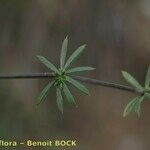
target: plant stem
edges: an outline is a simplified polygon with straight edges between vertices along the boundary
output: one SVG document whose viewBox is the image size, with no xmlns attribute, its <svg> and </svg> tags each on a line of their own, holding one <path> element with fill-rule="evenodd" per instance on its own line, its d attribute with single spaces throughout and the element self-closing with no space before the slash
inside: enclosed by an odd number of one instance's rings
<svg viewBox="0 0 150 150">
<path fill-rule="evenodd" d="M 126 91 L 136 93 L 143 94 L 143 91 L 140 90 L 132 87 L 127 86 L 114 83 L 105 81 L 98 80 L 84 77 L 78 76 L 70 76 L 73 78 L 82 82 L 83 82 L 96 85 L 101 86 L 103 86 L 117 89 Z M 54 74 L 52 73 L 45 72 L 43 73 L 0 73 L 0 80 L 3 79 L 27 79 L 31 78 L 29 79 L 40 78 L 50 78 L 54 77 Z"/>
<path fill-rule="evenodd" d="M 0 73 L 0 80 L 3 79 L 25 79 L 32 78 L 30 79 L 34 78 L 32 79 L 37 78 L 52 78 L 54 75 L 51 73 L 43 72 L 45 73 Z"/>
<path fill-rule="evenodd" d="M 143 94 L 144 91 L 142 91 L 138 89 L 131 87 L 119 84 L 118 84 L 111 82 L 99 80 L 89 78 L 78 76 L 72 76 L 73 78 L 82 82 L 83 82 L 96 85 L 101 86 L 113 88 L 126 91 L 136 93 Z"/>
</svg>

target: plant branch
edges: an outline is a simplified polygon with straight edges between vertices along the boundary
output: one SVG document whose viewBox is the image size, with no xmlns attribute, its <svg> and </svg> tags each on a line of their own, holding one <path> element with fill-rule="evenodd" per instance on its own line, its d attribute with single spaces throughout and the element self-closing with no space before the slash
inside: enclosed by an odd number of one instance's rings
<svg viewBox="0 0 150 150">
<path fill-rule="evenodd" d="M 98 80 L 84 77 L 78 76 L 70 76 L 73 78 L 82 82 L 83 82 L 96 85 L 101 86 L 113 88 L 126 91 L 136 93 L 143 94 L 143 91 L 140 90 L 135 88 L 123 85 L 110 82 Z M 43 73 L 0 73 L 0 80 L 3 79 L 27 79 L 31 78 L 29 79 L 40 78 L 50 78 L 54 77 L 54 74 L 52 73 L 45 72 Z"/>
<path fill-rule="evenodd" d="M 135 88 L 119 84 L 118 84 L 111 82 L 99 80 L 89 78 L 78 76 L 72 76 L 73 78 L 82 82 L 83 82 L 96 85 L 101 86 L 113 88 L 126 91 L 136 93 L 143 94 L 143 91 L 140 90 Z"/>
<path fill-rule="evenodd" d="M 0 73 L 0 80 L 3 79 L 25 79 L 32 78 L 30 79 L 39 78 L 51 78 L 55 75 L 52 73 L 45 72 L 43 73 Z"/>
</svg>

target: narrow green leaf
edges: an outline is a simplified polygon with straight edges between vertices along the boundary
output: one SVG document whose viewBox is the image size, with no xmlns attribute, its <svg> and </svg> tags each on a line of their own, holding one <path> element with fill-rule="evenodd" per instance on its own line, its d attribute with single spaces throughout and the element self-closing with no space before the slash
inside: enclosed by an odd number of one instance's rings
<svg viewBox="0 0 150 150">
<path fill-rule="evenodd" d="M 127 72 L 126 71 L 122 71 L 122 74 L 126 81 L 130 84 L 136 88 L 141 89 L 142 91 L 143 88 L 137 80 Z"/>
<path fill-rule="evenodd" d="M 146 93 L 145 92 L 144 97 L 150 99 L 150 93 Z"/>
<path fill-rule="evenodd" d="M 135 105 L 135 103 L 139 100 L 141 96 L 138 96 L 135 98 L 127 104 L 125 108 L 123 113 L 123 117 L 125 117 L 134 109 Z"/>
<path fill-rule="evenodd" d="M 37 57 L 42 64 L 43 64 L 48 68 L 57 73 L 59 72 L 57 68 L 48 60 L 46 58 L 42 56 L 37 56 Z"/>
<path fill-rule="evenodd" d="M 49 83 L 48 83 L 42 91 L 37 99 L 36 105 L 38 105 L 42 103 L 45 99 L 46 98 L 51 87 L 54 83 L 54 81 L 53 81 Z"/>
<path fill-rule="evenodd" d="M 67 51 L 68 43 L 68 35 L 64 40 L 62 45 L 60 59 L 60 68 L 63 69 L 65 62 L 66 55 Z"/>
<path fill-rule="evenodd" d="M 73 85 L 78 89 L 84 93 L 88 95 L 90 95 L 89 91 L 84 85 L 73 79 L 69 77 L 66 77 L 66 80 Z"/>
<path fill-rule="evenodd" d="M 56 87 L 56 100 L 57 106 L 61 113 L 63 114 L 63 100 L 60 87 Z"/>
<path fill-rule="evenodd" d="M 69 66 L 77 60 L 77 59 L 81 54 L 85 48 L 86 45 L 84 45 L 80 46 L 77 50 L 74 51 L 76 52 L 72 52 L 74 53 L 70 56 L 65 65 L 64 70 L 67 70 Z"/>
<path fill-rule="evenodd" d="M 77 72 L 90 71 L 95 70 L 95 68 L 89 67 L 77 67 L 70 69 L 65 72 L 68 73 L 72 73 Z"/>
<path fill-rule="evenodd" d="M 138 117 L 140 117 L 141 111 L 141 102 L 143 101 L 144 97 L 145 96 L 141 96 L 137 102 L 135 104 L 135 112 L 137 113 Z"/>
<path fill-rule="evenodd" d="M 65 94 L 68 101 L 70 103 L 73 105 L 75 105 L 77 108 L 77 105 L 74 98 L 66 84 L 64 82 L 63 87 L 64 94 Z"/>
<path fill-rule="evenodd" d="M 148 70 L 146 76 L 145 82 L 145 86 L 147 89 L 150 85 L 150 67 L 149 65 Z"/>
</svg>

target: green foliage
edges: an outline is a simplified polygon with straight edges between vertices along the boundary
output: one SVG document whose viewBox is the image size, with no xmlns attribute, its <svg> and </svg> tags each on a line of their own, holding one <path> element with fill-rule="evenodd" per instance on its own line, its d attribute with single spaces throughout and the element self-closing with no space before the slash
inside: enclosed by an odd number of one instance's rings
<svg viewBox="0 0 150 150">
<path fill-rule="evenodd" d="M 76 102 L 67 85 L 67 83 L 70 83 L 78 89 L 84 93 L 90 95 L 89 90 L 82 84 L 69 76 L 71 72 L 71 74 L 76 72 L 89 71 L 93 70 L 96 68 L 88 67 L 82 67 L 70 68 L 71 64 L 73 64 L 78 58 L 84 50 L 85 49 L 85 45 L 80 46 L 69 58 L 66 63 L 66 58 L 68 43 L 68 37 L 66 37 L 63 42 L 62 45 L 60 57 L 60 68 L 58 69 L 48 60 L 45 57 L 41 56 L 37 56 L 38 60 L 43 64 L 51 71 L 54 73 L 54 76 L 52 80 L 43 90 L 39 96 L 37 100 L 37 105 L 41 104 L 45 99 L 48 94 L 51 87 L 54 87 L 56 90 L 56 100 L 57 106 L 61 113 L 63 113 L 63 102 L 62 91 L 66 97 L 67 101 L 73 105 L 77 106 Z"/>
<path fill-rule="evenodd" d="M 123 115 L 125 118 L 132 110 L 136 110 L 135 111 L 140 118 L 140 116 L 141 110 L 140 105 L 142 101 L 144 98 L 143 96 L 137 96 L 137 97 L 133 99 L 133 100 L 128 103 L 124 110 Z"/>
<path fill-rule="evenodd" d="M 148 71 L 146 75 L 145 86 L 145 88 L 149 88 L 150 86 L 150 65 L 148 68 Z"/>
<path fill-rule="evenodd" d="M 77 50 L 75 50 L 71 56 L 70 56 L 65 65 L 63 69 L 63 70 L 67 70 L 71 65 L 73 63 L 76 61 L 84 50 L 86 45 L 84 45 L 80 46 Z"/>
<path fill-rule="evenodd" d="M 63 42 L 61 51 L 60 60 L 60 68 L 62 69 L 64 66 L 67 52 L 68 46 L 68 37 L 66 37 Z"/>
<path fill-rule="evenodd" d="M 143 88 L 137 80 L 131 75 L 127 72 L 126 71 L 122 71 L 122 74 L 123 76 L 129 84 L 130 84 L 134 87 L 138 89 L 143 89 Z"/>
<path fill-rule="evenodd" d="M 46 85 L 44 89 L 42 91 L 37 100 L 36 104 L 38 105 L 42 103 L 45 99 L 48 94 L 49 91 L 51 87 L 54 83 L 54 81 L 50 81 L 52 82 L 48 83 L 48 85 Z"/>
<path fill-rule="evenodd" d="M 37 56 L 37 57 L 40 61 L 42 63 L 49 69 L 51 70 L 49 71 L 55 71 L 53 72 L 59 73 L 59 70 L 48 60 L 44 57 L 42 56 Z"/>
<path fill-rule="evenodd" d="M 62 114 L 63 112 L 63 100 L 61 90 L 62 90 L 61 87 L 57 86 L 56 89 L 56 100 L 58 108 L 59 109 Z"/>
<path fill-rule="evenodd" d="M 61 113 L 63 113 L 63 95 L 65 95 L 67 101 L 71 104 L 77 107 L 77 105 L 73 96 L 68 86 L 70 84 L 72 85 L 80 91 L 85 94 L 90 95 L 89 90 L 82 84 L 73 78 L 72 74 L 77 72 L 81 72 L 90 71 L 94 70 L 95 68 L 84 66 L 72 68 L 70 68 L 73 63 L 77 60 L 84 50 L 86 45 L 85 44 L 76 49 L 68 59 L 66 62 L 66 59 L 68 47 L 68 37 L 66 37 L 63 42 L 62 44 L 60 58 L 60 68 L 56 68 L 56 66 L 43 56 L 37 56 L 38 60 L 43 64 L 53 73 L 53 77 L 51 82 L 48 83 L 39 96 L 36 103 L 38 105 L 42 103 L 46 98 L 49 92 L 52 87 L 56 89 L 56 102 L 57 106 Z M 143 88 L 142 86 L 134 77 L 127 72 L 122 70 L 122 74 L 126 81 L 135 88 L 135 90 L 140 92 L 141 94 L 129 102 L 126 106 L 124 110 L 123 115 L 125 117 L 130 114 L 131 111 L 134 111 L 140 118 L 141 110 L 141 104 L 144 99 L 150 98 L 150 65 L 149 67 L 146 76 L 145 82 L 145 86 Z"/>
<path fill-rule="evenodd" d="M 66 84 L 64 82 L 63 88 L 64 94 L 65 94 L 68 101 L 70 103 L 73 105 L 75 105 L 77 108 L 77 105 L 74 98 Z"/>
<path fill-rule="evenodd" d="M 77 68 L 73 68 L 66 71 L 66 73 L 70 73 L 79 72 L 90 71 L 95 70 L 95 68 L 89 67 L 75 67 Z"/>
<path fill-rule="evenodd" d="M 132 110 L 136 111 L 134 112 L 137 113 L 138 117 L 140 117 L 141 111 L 141 103 L 144 99 L 149 98 L 150 98 L 150 67 L 148 67 L 148 70 L 146 76 L 145 83 L 145 87 L 142 87 L 138 81 L 132 76 L 128 73 L 124 71 L 122 71 L 122 74 L 126 81 L 134 87 L 139 91 L 142 91 L 141 95 L 138 96 L 131 101 L 127 104 L 124 110 L 123 115 L 125 118 Z"/>
<path fill-rule="evenodd" d="M 72 77 L 68 77 L 65 79 L 69 82 L 79 90 L 84 93 L 88 95 L 90 95 L 89 90 L 83 85 L 77 81 L 71 78 Z"/>
</svg>

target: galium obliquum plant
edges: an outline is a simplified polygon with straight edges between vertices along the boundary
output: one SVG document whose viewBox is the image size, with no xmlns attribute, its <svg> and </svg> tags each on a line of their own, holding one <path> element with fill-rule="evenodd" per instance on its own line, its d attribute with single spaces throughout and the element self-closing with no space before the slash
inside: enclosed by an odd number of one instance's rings
<svg viewBox="0 0 150 150">
<path fill-rule="evenodd" d="M 132 75 L 125 71 L 122 71 L 122 74 L 125 79 L 132 87 L 127 86 L 118 84 L 116 83 L 99 80 L 73 75 L 74 73 L 78 72 L 91 71 L 95 69 L 96 68 L 88 67 L 79 67 L 71 68 L 72 64 L 77 60 L 84 50 L 86 46 L 87 45 L 83 45 L 76 49 L 70 57 L 66 60 L 66 58 L 68 47 L 68 37 L 66 37 L 63 42 L 62 45 L 60 57 L 60 67 L 58 68 L 50 61 L 46 58 L 42 56 L 37 56 L 38 60 L 47 67 L 48 71 L 49 72 L 43 73 L 12 73 L 8 74 L 4 73 L 0 73 L 0 79 L 8 79 L 39 78 L 46 78 L 44 77 L 51 79 L 49 82 L 42 91 L 39 96 L 36 103 L 38 105 L 42 103 L 46 98 L 49 92 L 52 88 L 56 89 L 56 103 L 58 107 L 62 114 L 63 112 L 63 102 L 64 96 L 67 101 L 73 105 L 77 107 L 77 105 L 73 96 L 69 88 L 70 84 L 71 84 L 79 90 L 84 93 L 88 95 L 90 95 L 89 90 L 82 84 L 79 81 L 96 85 L 108 87 L 135 93 L 137 94 L 137 96 L 127 104 L 124 110 L 123 115 L 125 117 L 131 113 L 131 111 L 133 111 L 138 115 L 136 116 L 140 117 L 141 111 L 141 106 L 142 102 L 146 99 L 150 99 L 150 65 L 148 68 L 147 75 L 146 73 L 145 83 L 143 87 Z"/>
<path fill-rule="evenodd" d="M 56 89 L 56 103 L 59 110 L 63 113 L 63 95 L 65 95 L 67 101 L 73 105 L 77 107 L 77 105 L 73 96 L 68 86 L 70 83 L 74 86 L 79 90 L 84 93 L 88 95 L 90 95 L 89 90 L 82 84 L 73 78 L 72 79 L 72 74 L 76 72 L 92 71 L 96 68 L 88 67 L 79 67 L 71 68 L 71 66 L 79 57 L 84 50 L 86 46 L 87 45 L 83 45 L 76 49 L 73 53 L 68 59 L 66 62 L 66 58 L 68 47 L 68 37 L 66 37 L 63 42 L 62 45 L 60 57 L 60 67 L 58 68 L 50 61 L 46 58 L 42 56 L 37 56 L 38 60 L 48 68 L 49 72 L 53 74 L 53 76 L 52 81 L 49 82 L 42 91 L 37 100 L 36 104 L 38 105 L 42 103 L 46 98 L 48 94 L 52 87 Z M 131 111 L 135 111 L 136 114 L 137 112 L 138 117 L 140 117 L 141 111 L 141 104 L 144 99 L 150 98 L 150 68 L 149 66 L 147 73 L 145 81 L 145 85 L 143 86 L 131 75 L 127 72 L 122 70 L 122 74 L 125 79 L 129 84 L 133 86 L 132 90 L 137 92 L 138 96 L 136 97 L 127 104 L 123 112 L 123 116 L 126 117 Z M 121 85 L 116 84 L 99 80 L 92 79 L 88 79 L 91 83 L 104 86 L 127 90 L 132 89 L 129 87 L 127 88 Z M 87 80 L 87 78 L 82 79 L 87 81 Z"/>
<path fill-rule="evenodd" d="M 141 111 L 141 104 L 144 99 L 146 99 L 150 98 L 150 67 L 149 65 L 145 80 L 145 85 L 143 86 L 131 75 L 127 72 L 126 71 L 122 71 L 122 74 L 126 81 L 140 92 L 141 94 L 136 97 L 128 103 L 124 110 L 123 115 L 125 118 L 131 111 L 135 111 L 136 114 L 137 112 L 138 117 L 140 117 Z"/>
<path fill-rule="evenodd" d="M 56 89 L 56 101 L 58 109 L 63 113 L 63 96 L 61 95 L 65 95 L 67 101 L 73 105 L 77 107 L 77 105 L 73 96 L 68 86 L 70 84 L 71 84 L 79 90 L 84 93 L 88 95 L 90 95 L 89 90 L 82 84 L 70 76 L 71 75 L 76 72 L 92 71 L 96 68 L 88 67 L 79 67 L 71 68 L 71 65 L 77 60 L 84 50 L 86 46 L 87 45 L 83 45 L 76 49 L 73 53 L 68 59 L 66 62 L 66 58 L 68 47 L 68 37 L 66 37 L 63 42 L 62 45 L 60 57 L 60 67 L 58 68 L 50 61 L 46 58 L 42 56 L 37 56 L 38 60 L 47 67 L 48 71 L 53 73 L 53 76 L 52 81 L 49 82 L 42 91 L 37 100 L 36 104 L 38 105 L 42 103 L 46 98 L 49 92 L 52 87 Z"/>
</svg>

